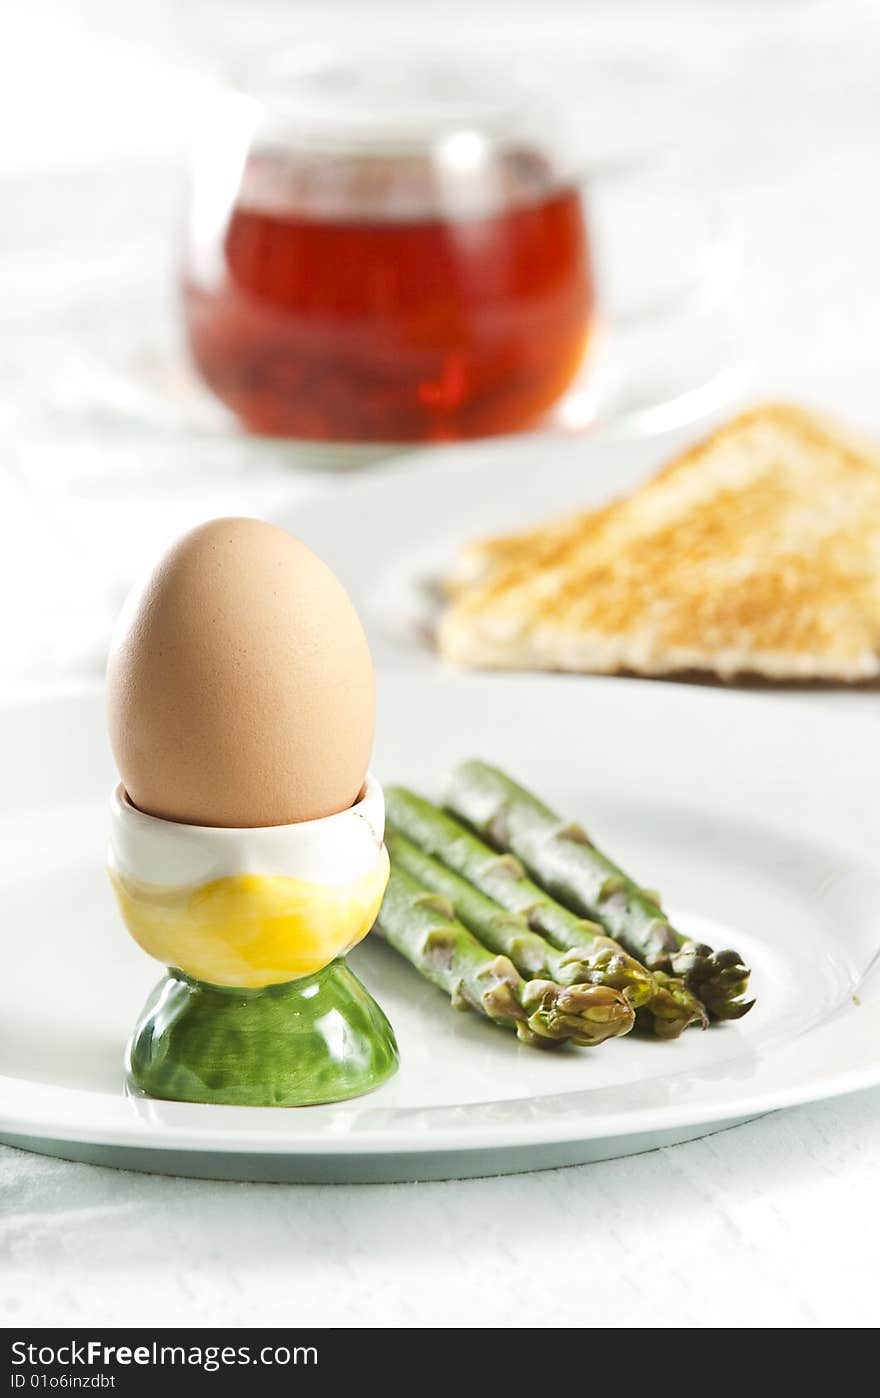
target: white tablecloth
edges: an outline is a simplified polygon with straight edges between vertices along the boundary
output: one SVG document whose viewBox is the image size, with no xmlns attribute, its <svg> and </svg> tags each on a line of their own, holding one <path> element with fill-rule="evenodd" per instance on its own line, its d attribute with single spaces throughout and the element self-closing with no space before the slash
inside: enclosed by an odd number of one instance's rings
<svg viewBox="0 0 880 1398">
<path fill-rule="evenodd" d="M 5 1324 L 452 1326 L 795 1327 L 877 1325 L 880 1236 L 876 1205 L 880 1183 L 880 1090 L 782 1113 L 692 1143 L 622 1160 L 537 1174 L 474 1181 L 386 1186 L 293 1186 L 201 1182 L 126 1173 L 0 1151 L 0 1234 L 6 1274 L 0 1318 Z"/>
<path fill-rule="evenodd" d="M 880 1090 L 784 1113 L 697 1142 L 613 1163 L 496 1180 L 362 1188 L 224 1184 L 135 1175 L 0 1150 L 0 1321 L 14 1324 L 278 1324 L 572 1326 L 833 1326 L 877 1324 L 880 1241 Z M 526 0 L 503 7 L 506 43 L 566 57 L 575 74 L 581 52 L 661 65 L 682 97 L 670 119 L 713 164 L 743 216 L 748 253 L 741 302 L 755 391 L 784 391 L 880 426 L 876 347 L 880 286 L 880 103 L 880 15 L 868 2 L 594 4 Z M 95 668 L 129 567 L 198 512 L 273 511 L 317 490 L 346 488 L 270 461 L 246 478 L 236 459 L 212 463 L 211 484 L 172 438 L 149 449 L 151 469 L 141 485 L 137 442 L 121 444 L 116 485 L 90 475 L 90 450 L 107 451 L 101 425 L 75 442 L 25 430 L 28 355 L 40 362 L 23 314 L 16 355 L 6 355 L 7 469 L 0 477 L 6 672 L 10 683 Z M 51 51 L 64 57 L 39 86 L 54 93 L 5 149 L 0 172 L 24 197 L 34 178 L 127 153 L 154 172 L 173 160 L 194 66 L 269 31 L 268 7 L 143 5 L 136 12 L 97 0 L 85 8 L 90 28 L 74 27 L 69 5 L 11 6 L 0 67 L 6 99 L 14 105 L 33 97 L 33 65 L 45 59 L 47 14 L 67 28 Z M 343 32 L 368 7 L 373 25 L 441 27 L 423 8 L 326 0 L 297 16 L 300 32 Z M 0 277 L 19 312 L 30 305 L 23 278 L 45 269 L 13 218 L 0 242 Z M 446 29 L 494 43 L 500 32 L 497 6 L 448 2 L 443 8 Z M 72 587 L 56 586 L 66 567 Z"/>
</svg>

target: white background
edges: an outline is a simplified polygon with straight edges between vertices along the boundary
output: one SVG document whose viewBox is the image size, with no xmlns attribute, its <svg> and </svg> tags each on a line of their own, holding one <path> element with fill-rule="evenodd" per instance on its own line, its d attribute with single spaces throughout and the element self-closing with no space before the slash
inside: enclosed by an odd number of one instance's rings
<svg viewBox="0 0 880 1398">
<path fill-rule="evenodd" d="M 77 321 L 89 289 L 143 268 L 144 285 L 161 285 L 177 212 L 186 128 L 210 73 L 232 55 L 278 33 L 334 37 L 365 25 L 543 56 L 563 68 L 575 92 L 581 67 L 599 57 L 618 78 L 634 123 L 655 124 L 711 167 L 743 222 L 747 258 L 739 298 L 742 345 L 754 393 L 787 392 L 880 429 L 877 335 L 880 287 L 880 6 L 870 2 L 676 3 L 509 0 L 504 4 L 341 3 L 73 3 L 6 5 L 0 48 L 2 104 L 0 282 L 4 310 L 0 357 L 0 599 L 2 673 L 9 688 L 97 671 L 112 613 L 135 565 L 191 519 L 229 510 L 272 513 L 307 495 L 346 488 L 346 480 L 293 471 L 270 453 L 256 466 L 232 448 L 214 445 L 201 454 L 168 430 L 150 442 L 75 414 Z M 795 1326 L 876 1324 L 880 1233 L 880 1092 L 782 1114 L 696 1143 L 629 1160 L 511 1179 L 358 1189 L 217 1184 L 142 1177 L 0 1151 L 0 1319 L 7 1324 L 134 1323 L 428 1325 Z M 110 182 L 114 192 L 97 211 L 84 194 Z M 165 314 L 150 298 L 131 316 Z"/>
</svg>

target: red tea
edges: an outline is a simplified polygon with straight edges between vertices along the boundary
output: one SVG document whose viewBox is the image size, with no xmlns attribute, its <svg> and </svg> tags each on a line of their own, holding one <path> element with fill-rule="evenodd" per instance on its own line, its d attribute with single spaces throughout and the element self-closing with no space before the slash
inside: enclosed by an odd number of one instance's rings
<svg viewBox="0 0 880 1398">
<path fill-rule="evenodd" d="M 206 383 L 256 433 L 315 440 L 358 441 L 433 441 L 505 433 L 529 427 L 563 394 L 582 361 L 594 307 L 587 235 L 580 196 L 574 188 L 550 189 L 531 201 L 460 217 L 418 216 L 407 210 L 366 217 L 355 207 L 351 218 L 314 209 L 301 212 L 281 179 L 272 200 L 251 198 L 246 177 L 238 202 L 212 248 L 192 254 L 185 285 L 185 308 L 192 355 Z"/>
</svg>

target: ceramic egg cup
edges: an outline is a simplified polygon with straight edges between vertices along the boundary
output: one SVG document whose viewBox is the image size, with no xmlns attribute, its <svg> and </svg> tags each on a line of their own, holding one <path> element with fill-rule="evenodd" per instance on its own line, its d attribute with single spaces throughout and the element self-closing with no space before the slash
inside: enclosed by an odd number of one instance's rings
<svg viewBox="0 0 880 1398">
<path fill-rule="evenodd" d="M 202 1103 L 263 1106 L 297 1106 L 345 1100 L 376 1088 L 397 1070 L 398 1056 L 393 1030 L 378 1005 L 344 962 L 345 954 L 371 930 L 388 878 L 388 857 L 384 845 L 384 802 L 380 785 L 369 774 L 357 804 L 335 815 L 292 825 L 246 829 L 184 825 L 150 816 L 133 807 L 121 786 L 113 794 L 108 869 L 123 919 L 138 945 L 169 968 L 143 1008 L 127 1049 L 127 1068 L 131 1085 L 152 1097 Z"/>
</svg>

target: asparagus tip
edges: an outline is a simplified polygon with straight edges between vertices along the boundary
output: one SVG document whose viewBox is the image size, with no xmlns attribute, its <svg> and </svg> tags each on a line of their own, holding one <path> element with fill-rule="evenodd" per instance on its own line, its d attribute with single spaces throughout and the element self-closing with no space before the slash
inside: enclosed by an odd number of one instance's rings
<svg viewBox="0 0 880 1398">
<path fill-rule="evenodd" d="M 676 1039 L 691 1025 L 695 1024 L 704 1029 L 708 1027 L 709 1021 L 705 1006 L 693 993 L 683 980 L 659 971 L 654 973 L 655 989 L 654 995 L 646 1007 L 646 1013 L 650 1015 L 654 1034 L 661 1039 Z"/>
<path fill-rule="evenodd" d="M 750 977 L 750 970 L 736 951 L 727 948 L 716 952 L 704 944 L 691 941 L 684 944 L 673 959 L 672 968 L 676 975 L 683 977 L 686 985 L 703 1002 L 713 1020 L 739 1019 L 748 1012 L 755 1003 L 754 999 L 744 999 Z"/>
<path fill-rule="evenodd" d="M 549 981 L 530 981 L 524 987 L 523 1002 L 528 1007 L 535 1006 L 528 1020 L 529 1027 L 539 1036 L 557 1040 L 568 1039 L 580 1046 L 594 1046 L 609 1038 L 628 1033 L 634 1023 L 634 1011 L 624 995 L 608 987 L 582 984 L 564 987 Z"/>
</svg>

